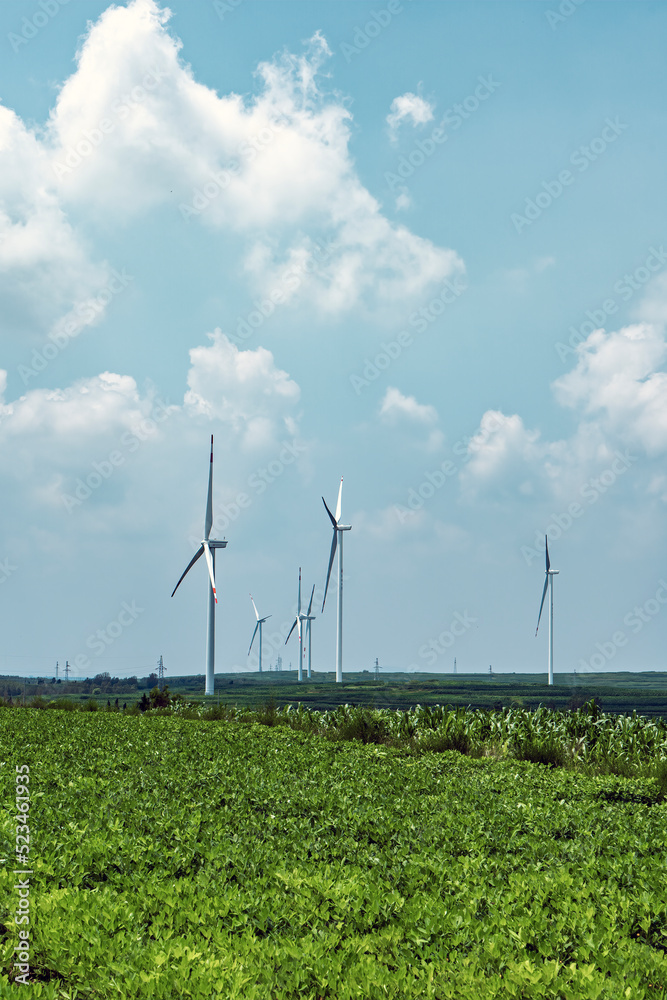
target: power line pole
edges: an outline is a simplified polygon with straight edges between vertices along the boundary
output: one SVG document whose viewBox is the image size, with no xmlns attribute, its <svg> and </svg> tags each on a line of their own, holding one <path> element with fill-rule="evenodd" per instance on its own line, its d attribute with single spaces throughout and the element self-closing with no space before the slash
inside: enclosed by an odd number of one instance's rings
<svg viewBox="0 0 667 1000">
<path fill-rule="evenodd" d="M 164 686 L 164 676 L 166 668 L 164 666 L 163 661 L 163 657 L 161 654 L 158 663 L 158 686 L 161 691 Z"/>
<path fill-rule="evenodd" d="M 65 677 L 66 683 L 69 679 L 69 673 L 70 669 L 68 660 L 66 660 L 65 671 Z"/>
<path fill-rule="evenodd" d="M 379 681 L 379 670 L 381 669 L 379 665 L 379 659 L 376 657 L 374 668 L 374 673 L 376 682 L 377 681 Z"/>
<path fill-rule="evenodd" d="M 453 673 L 456 677 L 457 673 L 457 661 L 455 656 L 454 661 Z"/>
<path fill-rule="evenodd" d="M 58 674 L 59 664 L 57 660 L 56 665 L 55 671 L 55 675 L 56 683 L 58 680 Z"/>
</svg>

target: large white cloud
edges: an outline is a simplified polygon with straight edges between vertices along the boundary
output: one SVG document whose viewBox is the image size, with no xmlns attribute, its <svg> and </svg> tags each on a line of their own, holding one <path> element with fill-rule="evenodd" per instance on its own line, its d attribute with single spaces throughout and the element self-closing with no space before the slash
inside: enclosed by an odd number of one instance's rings
<svg viewBox="0 0 667 1000">
<path fill-rule="evenodd" d="M 191 224 L 198 222 L 239 235 L 245 243 L 245 271 L 264 295 L 277 290 L 289 300 L 295 287 L 283 277 L 295 264 L 302 266 L 298 290 L 325 311 L 336 312 L 356 306 L 386 304 L 422 294 L 427 285 L 463 269 L 458 255 L 389 222 L 358 178 L 348 149 L 350 113 L 340 98 L 324 95 L 317 82 L 319 65 L 330 54 L 325 40 L 317 33 L 303 56 L 286 53 L 259 66 L 260 93 L 253 98 L 219 94 L 197 82 L 179 56 L 181 43 L 166 32 L 168 13 L 151 0 L 134 0 L 125 7 L 110 7 L 90 29 L 78 54 L 77 69 L 61 89 L 47 132 L 52 172 L 62 196 L 104 218 L 125 219 L 159 204 L 171 204 Z M 307 268 L 316 241 L 330 248 L 326 258 Z"/>
<path fill-rule="evenodd" d="M 632 465 L 642 456 L 650 460 L 663 454 L 667 448 L 667 373 L 659 369 L 667 357 L 664 328 L 648 323 L 639 323 L 608 333 L 598 329 L 577 347 L 577 363 L 571 371 L 554 382 L 552 387 L 557 402 L 576 413 L 579 422 L 569 438 L 549 442 L 538 430 L 528 430 L 519 414 L 506 415 L 498 411 L 488 411 L 482 418 L 479 431 L 468 444 L 468 460 L 460 476 L 464 494 L 470 499 L 483 496 L 499 500 L 524 496 L 536 499 L 567 501 L 580 495 L 581 488 L 589 478 L 615 462 L 623 448 L 627 466 Z M 647 478 L 642 480 L 647 494 L 663 492 L 662 481 L 650 470 Z"/>
<path fill-rule="evenodd" d="M 460 476 L 464 494 L 470 499 L 480 496 L 491 496 L 497 499 L 532 497 L 543 492 L 549 475 L 548 461 L 555 459 L 562 450 L 562 446 L 542 441 L 539 431 L 527 429 L 519 415 L 506 415 L 499 411 L 487 411 L 482 417 L 479 429 L 467 445 L 467 461 Z"/>
<path fill-rule="evenodd" d="M 578 409 L 600 423 L 605 432 L 620 440 L 640 448 L 652 457 L 667 450 L 667 373 L 658 369 L 667 357 L 667 344 L 662 330 L 648 323 L 629 326 L 608 334 L 601 330 L 593 332 L 585 342 L 577 346 L 577 363 L 575 368 L 554 383 L 556 398 L 565 406 Z"/>
<path fill-rule="evenodd" d="M 162 428 L 173 409 L 159 406 L 153 392 L 141 393 L 132 377 L 105 372 L 97 376 L 81 379 L 61 389 L 31 389 L 18 399 L 0 403 L 0 445 L 4 458 L 0 476 L 0 485 L 4 498 L 5 526 L 8 530 L 18 516 L 24 530 L 14 544 L 23 550 L 23 558 L 29 561 L 31 547 L 62 560 L 62 566 L 68 565 L 79 544 L 80 534 L 101 538 L 150 526 L 151 505 L 127 501 L 132 493 L 136 499 L 145 470 L 150 464 L 150 449 L 164 438 Z"/>
<path fill-rule="evenodd" d="M 191 367 L 187 379 L 189 388 L 185 396 L 185 405 L 194 412 L 225 423 L 238 435 L 244 448 L 267 446 L 275 437 L 276 431 L 294 435 L 296 431 L 294 408 L 300 397 L 300 388 L 285 372 L 275 367 L 272 353 L 261 347 L 253 351 L 240 351 L 219 329 L 209 336 L 213 343 L 208 347 L 197 347 L 190 351 Z"/>
<path fill-rule="evenodd" d="M 92 263 L 86 244 L 68 221 L 54 185 L 45 149 L 40 141 L 11 110 L 0 106 L 0 303 L 4 336 L 25 339 L 33 343 L 43 339 L 59 320 L 67 322 L 70 337 L 77 334 L 84 326 L 95 321 L 104 310 L 105 301 L 91 309 L 87 303 L 104 289 L 110 278 L 109 268 L 103 263 Z"/>
<path fill-rule="evenodd" d="M 91 528 L 99 527 L 98 505 L 105 504 L 109 523 L 121 523 L 137 514 L 132 504 L 125 504 L 127 491 L 144 489 L 157 445 L 167 449 L 157 463 L 163 463 L 169 454 L 171 469 L 195 441 L 205 441 L 208 431 L 218 430 L 218 451 L 225 455 L 227 489 L 233 496 L 259 459 L 275 456 L 281 445 L 298 437 L 299 386 L 275 366 L 271 353 L 262 348 L 241 352 L 216 330 L 210 346 L 193 348 L 183 403 L 169 405 L 150 387 L 142 391 L 132 377 L 109 372 L 79 380 L 61 389 L 32 389 L 18 399 L 5 401 L 6 373 L 0 371 L 0 446 L 4 458 L 1 478 L 4 495 L 25 510 L 73 514 L 80 505 Z M 83 505 L 66 500 L 70 497 L 94 501 Z M 90 487 L 75 490 L 81 480 Z M 170 471 L 164 487 L 176 473 Z"/>
</svg>

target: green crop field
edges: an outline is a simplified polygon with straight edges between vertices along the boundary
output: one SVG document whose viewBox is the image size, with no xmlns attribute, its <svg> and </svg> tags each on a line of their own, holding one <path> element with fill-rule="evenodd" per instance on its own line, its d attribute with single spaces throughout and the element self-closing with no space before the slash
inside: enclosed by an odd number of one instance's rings
<svg viewBox="0 0 667 1000">
<path fill-rule="evenodd" d="M 314 672 L 311 681 L 298 682 L 295 671 L 216 674 L 215 679 L 215 700 L 221 704 L 259 708 L 273 698 L 279 706 L 299 703 L 324 712 L 344 703 L 369 706 L 409 709 L 418 703 L 424 705 L 445 704 L 478 708 L 518 707 L 535 708 L 541 704 L 560 709 L 575 708 L 595 698 L 606 712 L 629 714 L 634 710 L 645 716 L 667 716 L 667 673 L 658 671 L 573 674 L 556 674 L 554 686 L 547 686 L 545 674 L 432 674 L 383 671 L 376 680 L 371 671 L 346 672 L 344 683 L 337 684 L 333 673 Z M 0 698 L 26 704 L 57 701 L 63 698 L 78 702 L 93 698 L 100 707 L 133 706 L 158 683 L 158 676 L 119 678 L 102 673 L 90 678 L 65 682 L 39 678 L 0 677 Z M 204 675 L 169 676 L 168 685 L 172 694 L 179 694 L 188 700 L 204 700 Z"/>
<path fill-rule="evenodd" d="M 667 997 L 666 728 L 663 722 L 599 715 L 591 705 L 587 713 L 447 712 L 420 708 L 408 713 L 340 709 L 325 716 L 275 710 L 209 721 L 156 713 L 68 712 L 10 708 L 0 710 L 3 783 L 0 995 L 54 998 L 213 998 L 338 1000 L 396 998 L 631 1000 Z M 17 943 L 16 768 L 27 767 L 29 775 L 29 869 L 29 986 L 14 983 Z"/>
</svg>

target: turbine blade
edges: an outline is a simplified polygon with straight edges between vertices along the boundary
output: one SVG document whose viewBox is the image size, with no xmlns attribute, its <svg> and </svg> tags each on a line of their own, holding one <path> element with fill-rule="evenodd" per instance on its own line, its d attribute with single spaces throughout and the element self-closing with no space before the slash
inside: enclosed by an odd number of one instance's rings
<svg viewBox="0 0 667 1000">
<path fill-rule="evenodd" d="M 343 480 L 342 476 L 339 488 L 335 517 L 337 524 L 340 520 L 341 512 L 342 492 Z"/>
<path fill-rule="evenodd" d="M 213 435 L 211 435 L 211 447 L 209 473 L 208 488 L 204 535 L 205 539 L 209 538 L 212 526 L 213 519 L 212 512 L 212 483 L 213 461 Z"/>
<path fill-rule="evenodd" d="M 297 614 L 301 613 L 301 567 L 299 567 L 299 574 L 298 597 L 298 601 Z"/>
<path fill-rule="evenodd" d="M 322 496 L 323 503 L 334 528 L 334 530 L 337 526 L 337 522 L 327 505 L 323 497 Z"/>
<path fill-rule="evenodd" d="M 191 568 L 204 552 L 204 548 L 203 544 L 202 544 L 195 555 L 190 562 L 181 576 L 176 586 L 173 591 L 171 596 L 173 597 L 180 584 Z"/>
<path fill-rule="evenodd" d="M 268 615 L 263 618 L 259 619 L 259 623 L 263 623 L 271 617 L 272 617 L 272 615 Z"/>
<path fill-rule="evenodd" d="M 260 621 L 259 617 L 258 612 L 254 601 L 251 594 L 250 597 L 256 617 L 257 621 Z"/>
<path fill-rule="evenodd" d="M 542 596 L 538 618 L 537 626 L 535 635 L 537 636 L 541 617 L 546 595 L 549 582 L 549 577 L 547 572 L 543 591 Z"/>
<path fill-rule="evenodd" d="M 328 588 L 332 566 L 336 551 L 337 543 L 337 530 L 334 528 L 332 544 L 330 552 L 330 556 L 327 574 L 324 596 L 322 607 L 322 613 L 324 609 Z"/>
<path fill-rule="evenodd" d="M 545 544 L 546 566 L 547 575 L 550 569 L 550 560 L 548 550 L 548 544 L 547 537 L 545 534 Z"/>
<path fill-rule="evenodd" d="M 295 620 L 287 636 L 285 642 L 285 646 L 298 622 L 298 618 L 295 618 Z"/>
<path fill-rule="evenodd" d="M 310 616 L 312 605 L 314 593 L 315 586 L 314 583 L 311 591 L 311 595 L 308 607 L 308 612 L 306 613 Z"/>
<path fill-rule="evenodd" d="M 259 620 L 256 624 L 252 637 L 248 652 L 248 656 L 250 654 L 254 640 L 256 634 L 259 628 Z"/>
<path fill-rule="evenodd" d="M 210 580 L 215 602 L 217 605 L 217 594 L 216 590 L 213 566 L 213 562 L 209 546 L 207 541 L 204 541 L 203 543 Z"/>
</svg>

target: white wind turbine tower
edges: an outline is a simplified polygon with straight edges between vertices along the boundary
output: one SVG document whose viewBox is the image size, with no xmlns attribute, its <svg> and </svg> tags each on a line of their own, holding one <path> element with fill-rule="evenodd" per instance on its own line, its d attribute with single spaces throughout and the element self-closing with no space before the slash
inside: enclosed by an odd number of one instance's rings
<svg viewBox="0 0 667 1000">
<path fill-rule="evenodd" d="M 248 655 L 250 655 L 255 636 L 259 630 L 259 673 L 262 673 L 262 624 L 272 616 L 270 615 L 260 618 L 254 601 L 251 594 L 250 597 L 257 621 L 250 645 Z"/>
<path fill-rule="evenodd" d="M 301 566 L 299 572 L 298 594 L 297 611 L 295 619 L 285 641 L 285 646 L 296 626 L 299 644 L 299 655 L 298 682 L 303 682 L 303 657 L 302 626 L 303 621 L 308 620 L 309 616 L 301 612 Z"/>
<path fill-rule="evenodd" d="M 225 548 L 228 544 L 226 540 L 221 541 L 209 539 L 213 521 L 212 510 L 213 438 L 211 434 L 211 446 L 207 501 L 205 518 L 204 537 L 199 548 L 181 576 L 171 596 L 173 597 L 180 584 L 191 568 L 203 554 L 205 554 L 209 577 L 207 630 L 205 695 L 214 695 L 215 637 L 215 607 L 217 603 L 217 596 L 215 584 L 215 550 L 219 548 Z"/>
<path fill-rule="evenodd" d="M 312 660 L 312 647 L 311 622 L 315 620 L 315 616 L 311 615 L 312 604 L 313 600 L 315 586 L 314 583 L 311 592 L 311 597 L 309 602 L 307 615 L 305 617 L 306 623 L 306 631 L 308 646 L 308 661 L 307 676 L 309 680 L 312 678 L 311 664 Z"/>
<path fill-rule="evenodd" d="M 350 530 L 352 526 L 340 524 L 343 479 L 341 478 L 336 508 L 335 518 L 322 496 L 323 503 L 334 529 L 322 609 L 323 613 L 334 558 L 337 546 L 339 547 L 338 570 L 337 623 L 336 656 L 336 683 L 342 683 L 342 631 L 343 609 L 343 532 Z"/>
<path fill-rule="evenodd" d="M 538 630 L 547 590 L 548 587 L 550 592 L 549 613 L 549 641 L 548 664 L 548 685 L 553 685 L 553 576 L 559 575 L 559 571 L 551 571 L 547 537 L 545 534 L 546 575 L 535 636 L 537 636 Z"/>
</svg>

